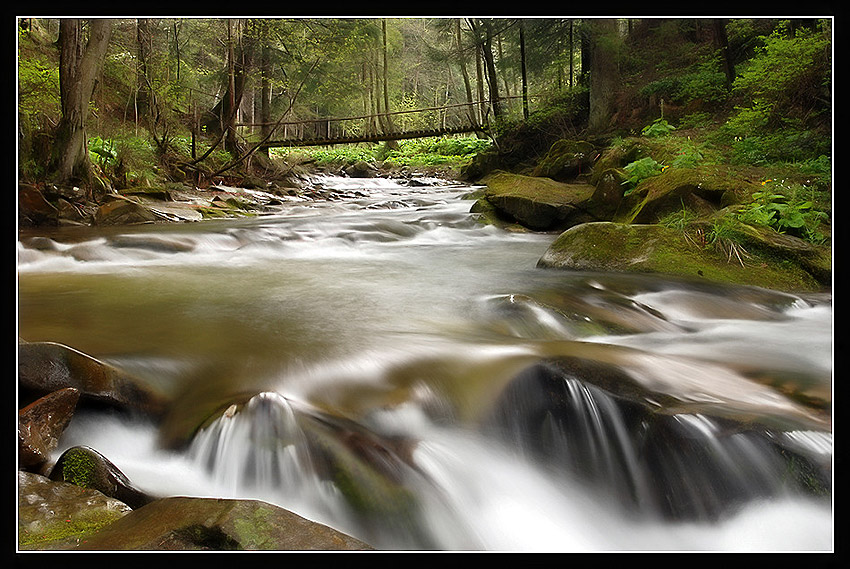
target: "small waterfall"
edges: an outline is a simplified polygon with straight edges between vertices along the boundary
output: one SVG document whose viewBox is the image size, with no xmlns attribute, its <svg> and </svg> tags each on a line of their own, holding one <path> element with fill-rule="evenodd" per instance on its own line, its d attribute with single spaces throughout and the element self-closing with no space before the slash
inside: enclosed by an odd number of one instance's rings
<svg viewBox="0 0 850 569">
<path fill-rule="evenodd" d="M 236 490 L 242 488 L 289 488 L 297 492 L 304 488 L 305 478 L 304 436 L 296 423 L 295 415 L 288 401 L 280 394 L 265 391 L 250 399 L 239 412 L 234 404 L 194 438 L 189 453 L 194 460 L 203 465 L 213 476 L 216 482 Z"/>
<path fill-rule="evenodd" d="M 766 428 L 745 425 L 697 413 L 655 413 L 652 407 L 621 397 L 617 397 L 579 377 L 590 372 L 572 373 L 551 365 L 541 364 L 532 367 L 519 375 L 503 394 L 488 422 L 488 429 L 527 457 L 561 473 L 565 477 L 574 477 L 591 486 L 604 500 L 610 500 L 628 512 L 668 519 L 693 520 L 716 520 L 729 515 L 742 505 L 759 499 L 808 490 L 787 465 L 791 453 L 799 453 L 789 460 L 804 462 L 805 476 L 820 477 L 816 486 L 828 487 L 829 481 L 818 468 L 816 455 L 823 452 L 824 442 L 816 437 L 778 436 Z M 820 443 L 800 444 L 801 439 Z"/>
</svg>

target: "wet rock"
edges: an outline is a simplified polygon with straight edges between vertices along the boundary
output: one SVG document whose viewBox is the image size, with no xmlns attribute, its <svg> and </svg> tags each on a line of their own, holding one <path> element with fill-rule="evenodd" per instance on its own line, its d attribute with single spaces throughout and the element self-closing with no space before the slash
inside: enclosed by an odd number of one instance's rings
<svg viewBox="0 0 850 569">
<path fill-rule="evenodd" d="M 123 197 L 112 196 L 112 199 L 98 208 L 94 216 L 94 222 L 98 225 L 113 225 L 143 223 L 148 223 L 157 221 L 157 215 L 144 205 Z"/>
<path fill-rule="evenodd" d="M 52 481 L 44 476 L 19 470 L 18 475 L 18 545 L 21 550 L 69 550 L 82 543 L 96 532 L 132 511 L 130 507 L 117 499 L 111 498 L 94 489 L 85 488 L 69 483 Z"/>
<path fill-rule="evenodd" d="M 123 371 L 67 346 L 50 342 L 27 343 L 20 342 L 18 354 L 18 372 L 20 404 L 25 405 L 40 397 L 57 390 L 69 387 L 79 390 L 82 404 L 105 405 L 128 411 L 136 411 L 158 416 L 164 412 L 166 403 L 165 399 L 147 387 L 138 379 Z"/>
<path fill-rule="evenodd" d="M 119 500 L 132 508 L 137 508 L 151 502 L 154 498 L 137 489 L 123 473 L 105 457 L 94 449 L 83 446 L 76 446 L 65 451 L 59 458 L 51 471 L 49 478 L 54 481 L 65 482 L 86 488 L 97 490 L 105 495 Z"/>
<path fill-rule="evenodd" d="M 19 411 L 18 426 L 19 452 L 19 467 L 28 470 L 37 470 L 48 462 L 50 452 L 58 446 L 59 438 L 71 419 L 80 395 L 79 390 L 72 388 L 65 388 L 45 396 L 32 403 Z"/>
<path fill-rule="evenodd" d="M 345 174 L 353 178 L 368 178 L 375 177 L 377 173 L 377 169 L 367 162 L 360 160 L 351 165 L 344 168 Z"/>
<path fill-rule="evenodd" d="M 56 225 L 59 213 L 56 207 L 49 202 L 38 188 L 34 186 L 20 183 L 18 191 L 18 207 L 19 223 L 23 226 Z"/>
<path fill-rule="evenodd" d="M 284 509 L 256 500 L 211 499 L 183 497 L 171 497 L 158 500 L 128 514 L 79 545 L 78 550 L 336 550 L 372 550 L 372 546 L 327 526 L 306 519 Z"/>
<path fill-rule="evenodd" d="M 120 190 L 119 193 L 124 196 L 142 196 L 153 199 L 165 201 L 171 201 L 172 198 L 169 190 L 163 187 L 155 186 L 151 187 L 147 186 L 136 186 Z"/>
<path fill-rule="evenodd" d="M 590 200 L 592 204 L 591 208 L 595 216 L 599 219 L 613 219 L 619 208 L 623 200 L 623 196 L 626 188 L 623 184 L 626 178 L 622 170 L 611 168 L 600 175 Z"/>
</svg>

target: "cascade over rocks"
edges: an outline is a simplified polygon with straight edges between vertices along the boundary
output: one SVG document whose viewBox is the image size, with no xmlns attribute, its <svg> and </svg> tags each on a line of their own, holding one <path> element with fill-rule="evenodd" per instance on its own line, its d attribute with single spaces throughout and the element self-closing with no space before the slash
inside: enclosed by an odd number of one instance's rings
<svg viewBox="0 0 850 569">
<path fill-rule="evenodd" d="M 678 520 L 715 520 L 733 512 L 740 502 L 781 493 L 789 489 L 821 496 L 828 495 L 832 477 L 830 465 L 811 454 L 801 453 L 771 430 L 772 414 L 767 402 L 762 410 L 741 408 L 740 416 L 719 415 L 689 396 L 687 380 L 681 385 L 644 383 L 614 361 L 589 357 L 552 357 L 526 368 L 509 383 L 495 403 L 483 427 L 533 458 L 577 476 L 604 492 L 614 491 L 622 507 Z M 742 379 L 741 389 L 758 389 Z M 759 407 L 759 398 L 741 398 Z M 725 461 L 731 461 L 737 466 L 733 472 Z M 624 361 L 632 356 L 625 351 L 620 356 Z M 765 421 L 753 420 L 753 412 Z"/>
</svg>

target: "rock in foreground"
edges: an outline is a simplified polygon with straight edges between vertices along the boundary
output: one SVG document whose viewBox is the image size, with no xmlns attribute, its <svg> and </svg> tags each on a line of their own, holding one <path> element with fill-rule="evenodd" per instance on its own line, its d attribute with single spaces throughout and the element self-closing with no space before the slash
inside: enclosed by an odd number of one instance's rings
<svg viewBox="0 0 850 569">
<path fill-rule="evenodd" d="M 128 514 L 79 545 L 76 549 L 83 550 L 372 550 L 370 546 L 352 537 L 278 507 L 260 501 L 179 497 L 158 500 Z"/>
</svg>

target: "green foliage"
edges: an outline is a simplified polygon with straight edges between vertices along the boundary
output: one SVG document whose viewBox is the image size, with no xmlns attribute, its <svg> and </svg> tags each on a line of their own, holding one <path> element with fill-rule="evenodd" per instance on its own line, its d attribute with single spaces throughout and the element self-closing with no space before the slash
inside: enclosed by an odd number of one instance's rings
<svg viewBox="0 0 850 569">
<path fill-rule="evenodd" d="M 783 182 L 769 180 L 765 183 L 766 189 L 761 192 L 756 192 L 752 195 L 753 201 L 743 207 L 737 214 L 737 218 L 744 223 L 768 226 L 779 232 L 787 232 L 817 243 L 824 242 L 826 238 L 821 229 L 821 223 L 828 221 L 828 214 L 814 207 L 814 202 L 806 197 L 804 188 L 798 184 L 787 185 Z"/>
<path fill-rule="evenodd" d="M 58 117 L 60 113 L 59 82 L 59 74 L 58 67 L 39 58 L 26 58 L 20 57 L 18 67 L 18 107 L 21 118 L 31 123 L 40 123 L 44 118 Z"/>
<path fill-rule="evenodd" d="M 490 140 L 471 137 L 449 137 L 416 139 L 404 141 L 400 141 L 398 150 L 390 151 L 385 160 L 389 164 L 397 166 L 461 165 L 466 163 L 476 154 L 489 148 L 492 144 Z"/>
<path fill-rule="evenodd" d="M 683 202 L 681 210 L 674 211 L 668 214 L 658 221 L 659 224 L 666 227 L 676 229 L 680 231 L 685 231 L 686 228 L 700 216 L 684 206 Z"/>
<path fill-rule="evenodd" d="M 671 167 L 680 168 L 691 168 L 696 166 L 702 161 L 704 157 L 702 152 L 697 144 L 688 139 L 676 154 L 671 163 Z"/>
<path fill-rule="evenodd" d="M 829 97 L 829 86 L 831 82 L 829 55 L 830 37 L 825 33 L 799 33 L 791 38 L 784 30 L 778 29 L 764 39 L 764 46 L 758 49 L 755 57 L 742 67 L 732 87 L 739 94 L 746 95 L 757 105 L 769 110 L 771 122 L 778 122 L 785 112 L 803 110 L 822 96 Z"/>
<path fill-rule="evenodd" d="M 622 184 L 628 187 L 624 195 L 628 195 L 635 187 L 639 182 L 647 178 L 660 174 L 664 167 L 651 157 L 646 157 L 627 164 L 624 168 L 628 175 Z"/>
<path fill-rule="evenodd" d="M 697 100 L 707 103 L 717 103 L 725 101 L 729 94 L 726 84 L 726 76 L 720 69 L 717 58 L 697 64 L 695 71 L 688 73 L 678 79 L 678 86 L 673 95 L 674 99 L 683 103 Z"/>
<path fill-rule="evenodd" d="M 680 118 L 678 124 L 680 129 L 687 129 L 707 127 L 712 124 L 712 117 L 710 113 L 704 112 L 696 112 L 684 116 Z"/>
<path fill-rule="evenodd" d="M 671 133 L 676 128 L 671 125 L 663 118 L 659 118 L 649 125 L 643 128 L 641 132 L 642 135 L 651 138 L 665 136 Z"/>
</svg>

